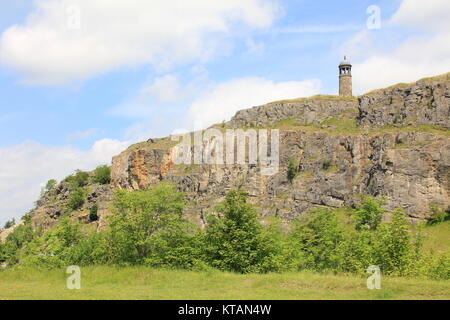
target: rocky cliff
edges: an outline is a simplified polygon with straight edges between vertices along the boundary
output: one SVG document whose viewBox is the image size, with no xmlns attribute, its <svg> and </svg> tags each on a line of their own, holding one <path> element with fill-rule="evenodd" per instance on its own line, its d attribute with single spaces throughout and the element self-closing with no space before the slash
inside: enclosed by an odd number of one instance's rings
<svg viewBox="0 0 450 320">
<path fill-rule="evenodd" d="M 253 128 L 280 129 L 280 170 L 272 176 L 262 176 L 258 165 L 174 165 L 175 146 L 169 139 L 144 143 L 133 147 L 113 159 L 112 187 L 134 189 L 145 188 L 163 180 L 175 181 L 190 200 L 189 215 L 200 222 L 224 196 L 228 190 L 241 187 L 248 191 L 254 204 L 259 208 L 263 216 L 276 215 L 288 220 L 313 207 L 330 207 L 353 206 L 364 194 L 386 197 L 388 209 L 403 208 L 412 220 L 423 220 L 430 216 L 430 205 L 438 205 L 444 210 L 450 210 L 450 75 L 444 75 L 435 78 L 425 79 L 412 84 L 402 84 L 386 89 L 375 91 L 356 99 L 325 96 L 278 102 L 238 112 L 222 129 Z M 287 173 L 288 161 L 293 161 L 297 167 L 296 178 L 290 181 Z"/>
<path fill-rule="evenodd" d="M 88 202 L 71 216 L 89 224 L 89 209 L 95 202 L 99 207 L 99 220 L 94 223 L 98 229 L 105 225 L 105 216 L 110 215 L 111 188 L 143 189 L 165 180 L 174 181 L 185 194 L 188 200 L 187 216 L 201 225 L 205 223 L 205 215 L 214 211 L 214 206 L 223 199 L 227 191 L 237 188 L 245 189 L 263 217 L 275 215 L 288 221 L 313 207 L 332 207 L 353 206 L 365 195 L 381 196 L 385 198 L 387 209 L 402 208 L 412 221 L 426 219 L 431 215 L 430 207 L 434 205 L 444 210 L 450 210 L 450 74 L 424 79 L 412 84 L 402 84 L 369 93 L 358 98 L 345 98 L 333 96 L 317 96 L 312 98 L 281 101 L 238 112 L 229 122 L 214 127 L 218 133 L 233 129 L 279 129 L 279 170 L 273 175 L 261 174 L 261 164 L 247 162 L 239 164 L 177 164 L 176 157 L 180 149 L 171 138 L 153 139 L 135 145 L 112 159 L 111 186 L 88 185 Z M 30 215 L 35 226 L 49 226 L 56 222 L 67 207 L 68 188 L 63 181 L 50 193 L 44 196 Z M 295 176 L 288 177 L 288 163 L 294 164 Z"/>
</svg>

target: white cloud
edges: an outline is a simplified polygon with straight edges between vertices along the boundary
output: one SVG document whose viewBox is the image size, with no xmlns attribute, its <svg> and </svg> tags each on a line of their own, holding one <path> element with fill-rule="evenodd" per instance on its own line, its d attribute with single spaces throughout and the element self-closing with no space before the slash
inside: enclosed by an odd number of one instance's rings
<svg viewBox="0 0 450 320">
<path fill-rule="evenodd" d="M 262 78 L 253 77 L 241 78 L 217 84 L 211 82 L 206 75 L 202 74 L 187 84 L 182 84 L 174 77 L 156 79 L 152 84 L 144 86 L 135 96 L 128 101 L 116 107 L 111 111 L 113 115 L 126 116 L 140 120 L 125 131 L 125 139 L 130 140 L 145 140 L 151 137 L 158 137 L 170 135 L 174 129 L 183 128 L 187 130 L 198 129 L 198 126 L 206 127 L 224 120 L 229 120 L 237 111 L 277 100 L 311 96 L 320 93 L 321 84 L 319 80 L 275 82 Z M 174 98 L 181 98 L 175 102 L 165 95 L 170 92 Z"/>
<path fill-rule="evenodd" d="M 320 81 L 314 80 L 283 82 L 276 83 L 266 79 L 253 77 L 254 78 L 244 78 L 238 79 L 212 86 L 194 101 L 189 110 L 187 125 L 192 125 L 196 121 L 201 121 L 204 126 L 208 126 L 225 120 L 229 120 L 237 111 L 255 106 L 261 105 L 272 101 L 316 95 L 320 92 Z"/>
<path fill-rule="evenodd" d="M 93 129 L 90 129 L 79 131 L 74 132 L 68 135 L 67 140 L 69 143 L 75 140 L 84 139 L 91 137 L 99 131 L 99 129 L 95 128 L 91 128 Z"/>
<path fill-rule="evenodd" d="M 404 0 L 397 11 L 391 19 L 391 23 L 417 28 L 432 29 L 437 29 L 448 28 L 450 25 L 450 5 L 448 0 L 432 0 L 425 3 L 421 0 Z"/>
<path fill-rule="evenodd" d="M 163 1 L 121 0 L 38 0 L 36 9 L 28 18 L 25 24 L 12 26 L 0 36 L 0 60 L 3 65 L 13 68 L 23 74 L 25 83 L 43 85 L 57 85 L 84 79 L 122 67 L 130 67 L 149 64 L 158 69 L 164 69 L 183 63 L 206 60 L 222 48 L 225 38 L 234 35 L 241 36 L 245 29 L 264 28 L 270 26 L 277 15 L 278 7 L 275 0 L 232 0 L 222 1 L 200 0 L 167 0 Z M 235 25 L 239 25 L 239 33 L 235 32 Z M 77 13 L 73 8 L 80 10 L 79 20 Z M 78 21 L 81 28 L 77 29 Z"/>
<path fill-rule="evenodd" d="M 92 170 L 97 166 L 103 164 L 110 164 L 113 156 L 123 151 L 130 143 L 115 140 L 105 139 L 94 143 L 90 150 L 85 151 L 70 147 L 52 147 L 32 142 L 28 142 L 8 147 L 0 148 L 0 200 L 0 224 L 13 217 L 17 220 L 31 208 L 34 201 L 38 199 L 41 186 L 46 183 L 49 179 L 54 178 L 60 180 L 77 169 L 86 170 Z"/>
<path fill-rule="evenodd" d="M 180 93 L 180 85 L 177 77 L 173 75 L 168 75 L 155 79 L 154 83 L 141 89 L 140 95 L 144 96 L 148 95 L 152 96 L 156 98 L 157 102 L 164 103 L 175 102 L 179 100 L 183 97 Z"/>
<path fill-rule="evenodd" d="M 411 82 L 421 78 L 441 74 L 450 71 L 450 18 L 450 2 L 446 0 L 428 1 L 425 6 L 421 0 L 403 0 L 399 8 L 383 29 L 379 31 L 363 31 L 357 34 L 343 46 L 343 51 L 358 60 L 363 59 L 354 63 L 353 73 L 355 93 L 362 94 L 373 89 L 386 87 L 401 82 Z M 406 27 L 408 31 L 416 32 L 402 41 L 398 41 L 397 27 Z M 386 43 L 394 43 L 390 49 Z"/>
</svg>

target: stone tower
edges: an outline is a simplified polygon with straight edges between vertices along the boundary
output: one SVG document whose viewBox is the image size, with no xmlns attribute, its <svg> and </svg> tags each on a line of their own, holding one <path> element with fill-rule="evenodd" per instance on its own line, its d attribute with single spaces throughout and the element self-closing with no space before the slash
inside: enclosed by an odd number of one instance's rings
<svg viewBox="0 0 450 320">
<path fill-rule="evenodd" d="M 348 60 L 347 62 L 347 58 L 348 57 L 344 56 L 344 60 L 340 63 L 339 68 L 339 95 L 342 96 L 349 97 L 353 95 L 352 92 L 352 73 L 351 75 L 352 66 Z"/>
</svg>

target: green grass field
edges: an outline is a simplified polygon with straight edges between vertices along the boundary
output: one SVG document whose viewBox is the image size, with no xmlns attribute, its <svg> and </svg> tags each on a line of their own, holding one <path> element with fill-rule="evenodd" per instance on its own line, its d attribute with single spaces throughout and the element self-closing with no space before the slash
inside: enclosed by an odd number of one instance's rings
<svg viewBox="0 0 450 320">
<path fill-rule="evenodd" d="M 120 268 L 104 267 L 90 267 L 81 269 L 81 290 L 67 290 L 66 285 L 66 275 L 64 270 L 44 271 L 12 269 L 0 271 L 0 299 L 107 299 L 119 300 L 124 299 L 138 300 L 143 299 L 157 300 L 166 299 L 196 300 L 201 299 L 209 300 L 226 299 L 239 300 L 243 299 L 274 300 L 284 299 L 291 300 L 326 299 L 450 299 L 450 281 L 437 281 L 382 277 L 382 290 L 367 290 L 366 278 L 342 275 L 324 275 L 308 272 L 285 274 L 251 275 L 240 275 L 215 271 L 207 272 L 196 272 L 157 270 L 141 267 Z"/>
</svg>

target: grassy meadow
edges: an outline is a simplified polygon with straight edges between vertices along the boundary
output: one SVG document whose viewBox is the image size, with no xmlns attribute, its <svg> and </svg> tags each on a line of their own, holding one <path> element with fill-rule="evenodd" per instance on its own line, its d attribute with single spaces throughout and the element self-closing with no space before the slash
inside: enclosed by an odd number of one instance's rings
<svg viewBox="0 0 450 320">
<path fill-rule="evenodd" d="M 66 288 L 67 275 L 64 270 L 40 271 L 29 269 L 8 269 L 0 272 L 0 300 L 21 299 L 70 300 L 74 299 L 89 300 L 105 299 L 120 300 L 124 299 L 139 300 L 215 300 L 224 299 L 239 300 L 243 299 L 274 300 L 344 299 L 385 300 L 408 299 L 445 300 L 450 299 L 450 281 L 438 281 L 387 277 L 382 277 L 382 290 L 368 290 L 365 277 L 344 275 L 322 274 L 305 272 L 295 273 L 258 275 L 254 274 L 244 275 L 216 271 L 199 272 L 159 270 L 142 267 L 115 268 L 111 267 L 89 267 L 81 269 L 81 290 L 70 290 Z"/>
</svg>

